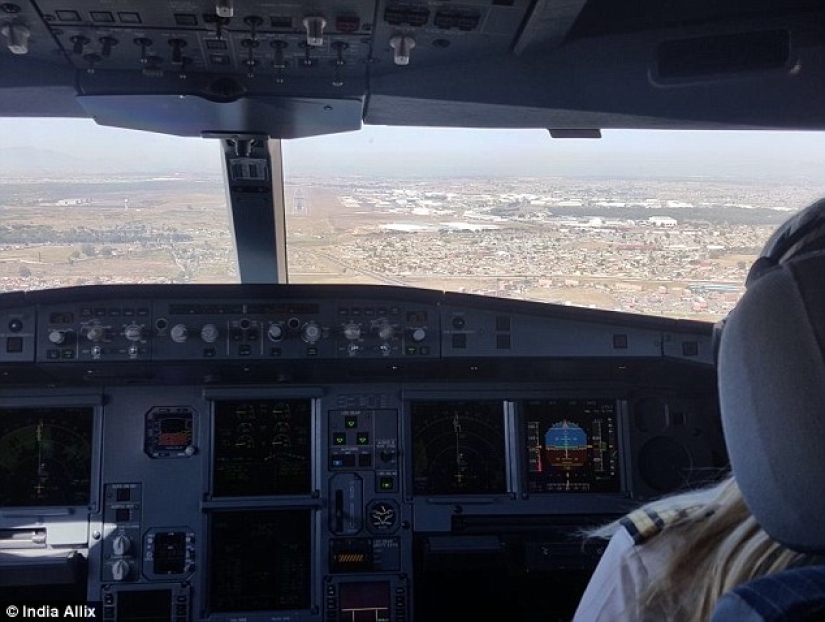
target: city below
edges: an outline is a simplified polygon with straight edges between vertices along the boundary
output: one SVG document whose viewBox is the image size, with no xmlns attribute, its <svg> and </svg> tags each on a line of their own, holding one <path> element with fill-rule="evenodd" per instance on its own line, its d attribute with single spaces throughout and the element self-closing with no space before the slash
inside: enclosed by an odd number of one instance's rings
<svg viewBox="0 0 825 622">
<path fill-rule="evenodd" d="M 288 178 L 284 189 L 290 283 L 368 283 L 402 285 L 664 316 L 712 320 L 725 316 L 741 295 L 747 270 L 766 239 L 779 223 L 815 198 L 806 185 L 709 179 L 506 178 L 372 179 L 366 177 L 301 177 Z M 139 176 L 51 178 L 47 179 L 7 178 L 0 184 L 0 289 L 8 291 L 110 283 L 224 283 L 238 280 L 225 192 L 218 176 L 188 174 L 162 177 Z"/>
</svg>

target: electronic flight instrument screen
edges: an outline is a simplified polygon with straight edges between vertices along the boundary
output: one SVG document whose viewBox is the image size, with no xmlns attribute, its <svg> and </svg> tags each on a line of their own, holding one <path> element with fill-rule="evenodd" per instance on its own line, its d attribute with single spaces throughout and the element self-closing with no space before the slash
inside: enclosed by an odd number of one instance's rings
<svg viewBox="0 0 825 622">
<path fill-rule="evenodd" d="M 439 495 L 450 494 L 486 494 L 506 492 L 505 456 L 505 440 L 502 401 L 422 401 L 409 404 L 412 424 L 414 493 Z"/>
<path fill-rule="evenodd" d="M 215 405 L 215 434 L 213 496 L 257 496 L 309 494 L 311 486 L 311 401 L 307 399 L 218 400 Z"/>
<path fill-rule="evenodd" d="M 93 424 L 93 409 L 87 407 L 59 408 L 0 408 L 0 507 L 17 506 L 49 506 L 88 505 L 90 500 Z"/>
<path fill-rule="evenodd" d="M 308 609 L 311 597 L 311 510 L 276 510 L 215 511 L 211 516 L 209 609 L 213 612 L 262 611 L 276 611 Z"/>
<path fill-rule="evenodd" d="M 619 458 L 618 454 L 616 406 L 615 401 L 603 400 L 537 400 L 523 403 L 523 416 L 527 446 L 527 490 L 533 493 L 556 492 L 620 492 Z"/>
</svg>

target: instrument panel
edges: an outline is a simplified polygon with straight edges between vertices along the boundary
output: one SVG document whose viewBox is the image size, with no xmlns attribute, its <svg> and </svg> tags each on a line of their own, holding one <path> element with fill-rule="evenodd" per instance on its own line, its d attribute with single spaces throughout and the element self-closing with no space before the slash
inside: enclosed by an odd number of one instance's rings
<svg viewBox="0 0 825 622">
<path fill-rule="evenodd" d="M 0 326 L 14 325 L 24 347 L 0 354 L 0 502 L 0 569 L 23 566 L 42 576 L 43 590 L 69 585 L 74 597 L 103 603 L 104 620 L 232 621 L 445 620 L 493 612 L 517 621 L 551 611 L 568 616 L 600 553 L 582 546 L 578 530 L 613 519 L 650 497 L 715 474 L 725 461 L 711 367 L 702 361 L 711 334 L 705 326 L 431 292 L 385 288 L 90 288 L 0 301 Z M 69 574 L 64 561 L 68 552 L 83 561 Z M 555 587 L 544 593 L 533 584 L 537 577 Z M 515 598 L 524 603 L 519 614 L 506 605 Z M 14 594 L 14 585 L 0 588 L 0 596 Z M 51 335 L 60 325 L 62 344 Z"/>
</svg>

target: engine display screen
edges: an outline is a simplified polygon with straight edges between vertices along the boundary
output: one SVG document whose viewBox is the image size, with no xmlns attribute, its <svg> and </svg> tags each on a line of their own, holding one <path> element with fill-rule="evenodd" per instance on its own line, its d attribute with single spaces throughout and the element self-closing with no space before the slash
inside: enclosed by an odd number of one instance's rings
<svg viewBox="0 0 825 622">
<path fill-rule="evenodd" d="M 556 492 L 618 492 L 620 488 L 619 461 L 617 433 L 616 403 L 611 400 L 544 400 L 524 402 L 523 407 L 527 448 L 527 490 L 533 493 Z"/>
<path fill-rule="evenodd" d="M 215 431 L 213 496 L 258 496 L 308 494 L 311 488 L 311 401 L 307 399 L 267 399 L 259 400 L 220 401 L 215 403 Z"/>
<path fill-rule="evenodd" d="M 217 511 L 212 514 L 210 524 L 210 571 L 209 608 L 211 612 L 277 611 L 309 609 L 311 598 L 311 510 L 249 510 L 245 511 Z"/>
<path fill-rule="evenodd" d="M 57 407 L 0 409 L 0 507 L 17 506 L 30 507 L 88 505 L 90 501 L 93 425 L 93 409 L 86 407 L 61 408 Z"/>
<path fill-rule="evenodd" d="M 486 494 L 506 492 L 505 445 L 502 401 L 436 401 L 432 402 L 412 402 L 409 407 L 412 421 L 414 494 Z"/>
</svg>

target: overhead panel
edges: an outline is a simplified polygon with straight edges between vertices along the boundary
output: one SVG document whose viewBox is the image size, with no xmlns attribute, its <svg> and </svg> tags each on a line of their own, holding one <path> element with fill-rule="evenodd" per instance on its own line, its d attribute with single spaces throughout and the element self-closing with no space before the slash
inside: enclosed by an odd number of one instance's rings
<svg viewBox="0 0 825 622">
<path fill-rule="evenodd" d="M 279 80 L 310 72 L 319 77 L 328 74 L 330 84 L 344 82 L 348 76 L 364 73 L 369 53 L 375 3 L 368 0 L 353 0 L 330 7 L 308 6 L 301 3 L 238 3 L 231 19 L 216 15 L 215 3 L 209 1 L 127 4 L 107 2 L 43 0 L 35 3 L 21 2 L 14 20 L 32 31 L 29 55 L 54 62 L 68 62 L 76 68 L 91 73 L 107 70 L 135 71 L 150 79 L 172 74 L 184 79 L 191 73 L 205 73 L 269 77 Z M 63 54 L 55 54 L 55 41 Z M 48 39 L 53 40 L 49 46 L 42 45 Z M 39 22 L 38 11 L 46 25 Z"/>
<path fill-rule="evenodd" d="M 435 2 L 386 0 L 379 4 L 375 28 L 372 73 L 379 73 L 403 69 L 403 65 L 428 65 L 450 63 L 471 58 L 481 59 L 509 53 L 514 45 L 516 36 L 526 18 L 531 4 L 530 0 L 466 0 L 462 2 Z M 408 39 L 409 62 L 399 58 L 398 37 Z M 480 77 L 483 76 L 483 62 L 478 64 Z"/>
</svg>

